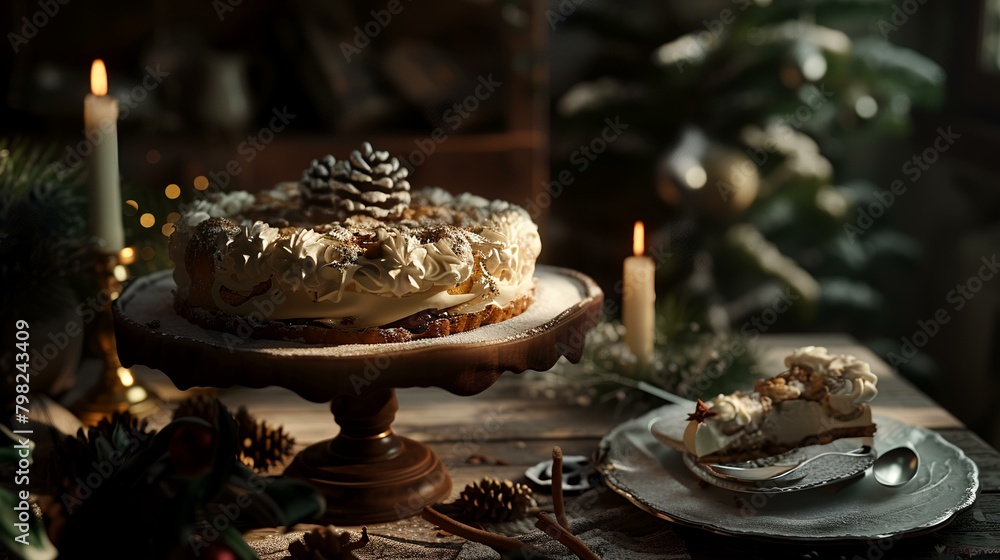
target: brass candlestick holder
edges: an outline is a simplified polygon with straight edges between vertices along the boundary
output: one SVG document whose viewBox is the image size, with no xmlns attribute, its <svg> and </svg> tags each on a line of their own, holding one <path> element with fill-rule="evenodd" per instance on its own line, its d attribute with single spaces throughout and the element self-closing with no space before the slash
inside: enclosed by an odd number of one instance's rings
<svg viewBox="0 0 1000 560">
<path fill-rule="evenodd" d="M 135 249 L 127 246 L 119 252 L 108 252 L 100 249 L 96 250 L 95 271 L 98 281 L 101 307 L 95 319 L 95 335 L 102 357 L 101 371 L 95 384 L 88 389 L 70 408 L 85 425 L 95 425 L 103 418 L 108 418 L 116 412 L 128 412 L 139 418 L 148 417 L 163 405 L 152 391 L 143 386 L 119 360 L 111 304 L 121 294 L 124 282 L 128 277 L 127 266 L 135 262 Z"/>
</svg>

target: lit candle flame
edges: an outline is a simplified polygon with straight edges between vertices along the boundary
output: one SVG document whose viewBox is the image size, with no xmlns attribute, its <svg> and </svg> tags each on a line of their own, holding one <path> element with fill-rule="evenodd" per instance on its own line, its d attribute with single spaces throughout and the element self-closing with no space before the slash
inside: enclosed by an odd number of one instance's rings
<svg viewBox="0 0 1000 560">
<path fill-rule="evenodd" d="M 118 367 L 117 372 L 119 378 L 121 382 L 124 386 L 128 387 L 133 385 L 135 381 L 133 376 L 130 371 L 126 368 L 122 367 Z"/>
<path fill-rule="evenodd" d="M 639 256 L 644 253 L 644 225 L 642 221 L 637 221 L 634 226 L 633 246 L 634 255 Z"/>
<path fill-rule="evenodd" d="M 107 95 L 108 91 L 108 81 L 106 67 L 102 59 L 97 59 L 92 63 L 91 76 L 91 90 L 94 95 L 101 96 Z"/>
</svg>

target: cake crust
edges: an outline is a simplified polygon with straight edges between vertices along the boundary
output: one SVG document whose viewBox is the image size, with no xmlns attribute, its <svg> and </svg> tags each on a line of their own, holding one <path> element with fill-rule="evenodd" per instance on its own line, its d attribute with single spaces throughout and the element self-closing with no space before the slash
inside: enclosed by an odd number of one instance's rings
<svg viewBox="0 0 1000 560">
<path fill-rule="evenodd" d="M 296 341 L 311 344 L 335 345 L 396 343 L 451 335 L 507 320 L 523 313 L 531 304 L 533 297 L 529 295 L 519 298 L 505 307 L 492 306 L 475 313 L 424 319 L 418 313 L 396 323 L 412 322 L 412 326 L 388 326 L 357 329 L 343 329 L 320 324 L 285 321 L 259 320 L 195 306 L 175 297 L 175 310 L 183 317 L 193 323 L 206 328 L 234 333 L 242 337 L 259 339 Z"/>
<path fill-rule="evenodd" d="M 762 441 L 759 447 L 742 450 L 736 449 L 709 454 L 698 458 L 698 462 L 718 464 L 736 463 L 778 455 L 803 447 L 814 445 L 824 445 L 843 438 L 868 437 L 874 436 L 877 429 L 876 424 L 872 423 L 861 427 L 852 427 L 834 428 L 822 433 L 792 443 L 782 444 L 772 441 Z"/>
</svg>

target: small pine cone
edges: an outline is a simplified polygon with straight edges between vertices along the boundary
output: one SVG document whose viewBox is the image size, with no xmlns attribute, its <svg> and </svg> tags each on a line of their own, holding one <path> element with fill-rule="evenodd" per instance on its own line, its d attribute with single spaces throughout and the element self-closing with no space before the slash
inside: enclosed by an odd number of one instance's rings
<svg viewBox="0 0 1000 560">
<path fill-rule="evenodd" d="M 156 431 L 149 428 L 146 420 L 139 420 L 126 411 L 114 413 L 110 419 L 102 418 L 97 425 L 86 429 L 81 427 L 75 435 L 67 435 L 57 442 L 52 452 L 53 460 L 42 466 L 42 478 L 46 480 L 49 486 L 63 492 L 74 489 L 77 479 L 84 478 L 93 471 L 93 462 L 98 461 L 107 453 L 107 449 L 115 445 L 114 433 L 116 428 L 122 430 L 130 444 L 147 440 Z M 119 450 L 126 454 L 131 451 Z"/>
<path fill-rule="evenodd" d="M 121 426 L 130 437 L 142 439 L 156 431 L 149 428 L 147 420 L 140 420 L 135 417 L 128 411 L 123 412 L 114 412 L 111 418 L 103 418 L 99 420 L 98 424 L 88 430 L 88 439 L 93 440 L 98 433 L 103 435 L 110 441 L 115 428 Z"/>
<path fill-rule="evenodd" d="M 173 420 L 184 417 L 194 417 L 203 419 L 212 424 L 216 420 L 217 408 L 221 403 L 216 397 L 205 394 L 201 394 L 186 399 L 180 403 L 173 413 Z"/>
<path fill-rule="evenodd" d="M 332 526 L 317 528 L 304 534 L 303 540 L 291 543 L 288 550 L 291 560 L 356 560 L 356 556 L 351 552 L 365 546 L 369 541 L 367 529 L 363 527 L 360 541 L 350 542 L 351 536 L 349 532 L 339 532 Z"/>
<path fill-rule="evenodd" d="M 320 160 L 313 160 L 309 169 L 304 172 L 300 187 L 304 198 L 310 205 L 329 208 L 338 219 L 342 220 L 353 215 L 363 214 L 377 219 L 398 218 L 410 203 L 410 186 L 407 180 L 408 170 L 394 157 L 390 158 L 388 152 L 374 150 L 369 142 L 364 142 L 360 151 L 354 149 L 348 160 L 338 160 L 329 155 Z"/>
<path fill-rule="evenodd" d="M 527 516 L 529 508 L 536 506 L 531 489 L 525 485 L 507 480 L 500 480 L 487 477 L 479 482 L 468 485 L 461 493 L 457 503 L 465 516 L 475 520 L 502 522 L 522 519 Z"/>
<path fill-rule="evenodd" d="M 259 421 L 247 412 L 246 407 L 240 407 L 235 416 L 238 428 L 238 444 L 240 460 L 248 466 L 260 471 L 265 471 L 274 465 L 288 458 L 291 454 L 294 443 L 294 439 L 284 432 L 282 427 L 274 428 L 270 426 L 264 421 Z"/>
</svg>

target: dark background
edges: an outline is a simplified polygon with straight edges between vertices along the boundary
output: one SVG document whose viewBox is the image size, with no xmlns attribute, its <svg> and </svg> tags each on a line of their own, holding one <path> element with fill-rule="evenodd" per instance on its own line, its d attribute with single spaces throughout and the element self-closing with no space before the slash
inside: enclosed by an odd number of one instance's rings
<svg viewBox="0 0 1000 560">
<path fill-rule="evenodd" d="M 452 1 L 433 4 L 401 0 L 396 14 L 388 13 L 389 2 L 141 2 L 13 0 L 0 11 L 0 29 L 26 38 L 14 53 L 9 34 L 0 54 L 0 134 L 55 145 L 61 159 L 82 139 L 82 104 L 92 59 L 104 58 L 111 77 L 111 94 L 134 103 L 118 126 L 124 195 L 139 208 L 123 208 L 130 241 L 140 248 L 147 268 L 166 266 L 162 226 L 181 202 L 164 197 L 165 185 L 177 183 L 188 198 L 199 176 L 221 187 L 257 191 L 284 180 L 297 180 L 312 159 L 331 153 L 340 157 L 368 140 L 411 164 L 414 186 L 435 185 L 509 200 L 528 207 L 543 228 L 543 262 L 573 267 L 596 277 L 612 299 L 636 218 L 646 221 L 652 246 L 667 243 L 676 264 L 661 269 L 659 301 L 692 296 L 704 312 L 698 320 L 713 328 L 739 327 L 757 308 L 736 312 L 734 304 L 753 287 L 732 280 L 756 277 L 715 243 L 743 216 L 712 220 L 687 192 L 672 198 L 663 186 L 662 163 L 681 140 L 681 127 L 693 123 L 720 145 L 733 146 L 736 128 L 712 125 L 714 116 L 728 114 L 732 92 L 709 84 L 694 97 L 702 105 L 677 105 L 669 94 L 687 87 L 688 74 L 651 73 L 646 67 L 655 48 L 686 33 L 706 30 L 734 2 L 609 2 Z M 821 283 L 825 295 L 815 313 L 781 317 L 770 331 L 841 331 L 853 334 L 890 360 L 938 309 L 948 309 L 950 320 L 898 368 L 977 431 L 998 441 L 1000 417 L 992 401 L 999 395 L 998 281 L 989 282 L 959 311 L 947 300 L 950 291 L 977 273 L 981 260 L 1000 248 L 998 170 L 1000 139 L 1000 83 L 991 31 L 1000 16 L 982 1 L 880 2 L 877 11 L 858 13 L 835 2 L 798 2 L 788 21 L 802 20 L 802 4 L 817 12 L 814 18 L 855 36 L 875 35 L 927 57 L 945 70 L 939 101 L 913 104 L 903 125 L 862 132 L 808 131 L 834 163 L 831 186 L 863 180 L 869 196 L 904 176 L 903 165 L 949 127 L 962 137 L 878 219 L 879 227 L 900 235 L 879 238 L 907 257 L 905 266 L 872 265 L 861 275 L 872 296 L 845 311 L 828 292 L 843 284 Z M 604 118 L 574 118 L 563 109 L 574 87 L 609 76 L 639 85 L 642 110 L 624 119 L 632 127 L 582 170 L 577 150 L 603 133 Z M 816 278 L 841 278 L 849 274 L 822 264 L 826 245 L 775 243 Z M 782 65 L 764 62 L 750 74 L 766 87 L 791 89 Z M 698 290 L 699 255 L 713 256 L 714 288 Z M 276 109 L 296 115 L 284 131 L 265 132 Z M 141 86 L 150 66 L 170 74 L 146 92 Z M 878 26 L 898 10 L 915 8 L 895 30 Z M 487 76 L 503 84 L 488 95 L 469 100 Z M 618 88 L 619 102 L 593 114 L 614 117 L 629 93 Z M 782 234 L 809 240 L 814 233 L 805 225 Z M 149 212 L 157 218 L 153 228 L 140 226 L 139 215 Z M 849 222 L 864 198 L 847 198 Z M 455 103 L 476 107 L 456 120 Z M 650 103 L 648 91 L 666 92 L 661 104 Z M 790 3 L 777 1 L 759 10 L 787 10 Z M 572 183 L 553 185 L 567 169 Z M 768 204 L 760 195 L 748 215 Z M 46 22 L 26 27 L 22 17 Z M 234 160 L 240 172 L 225 172 Z"/>
</svg>

